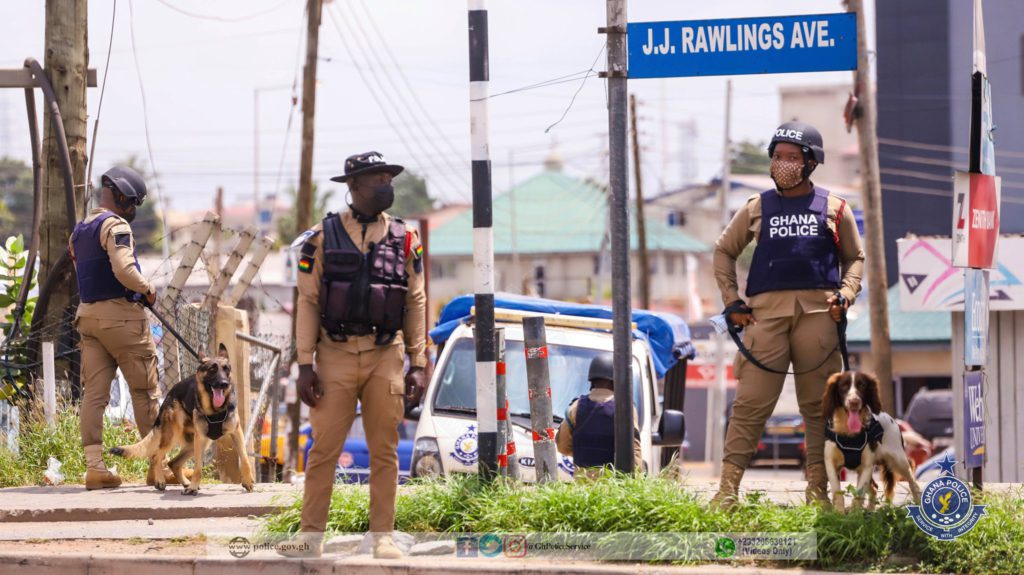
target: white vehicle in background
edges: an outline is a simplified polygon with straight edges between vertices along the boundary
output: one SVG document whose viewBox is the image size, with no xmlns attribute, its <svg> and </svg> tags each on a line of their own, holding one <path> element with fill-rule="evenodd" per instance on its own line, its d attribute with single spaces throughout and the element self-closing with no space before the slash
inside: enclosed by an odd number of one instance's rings
<svg viewBox="0 0 1024 575">
<path fill-rule="evenodd" d="M 612 351 L 612 322 L 600 316 L 610 308 L 565 303 L 542 299 L 499 295 L 496 299 L 495 323 L 505 331 L 506 376 L 510 421 L 513 425 L 520 480 L 535 482 L 535 476 L 522 322 L 526 315 L 545 315 L 545 320 L 553 414 L 557 428 L 571 400 L 589 392 L 590 386 L 587 376 L 591 360 L 599 354 Z M 455 473 L 477 473 L 477 440 L 474 323 L 471 314 L 472 296 L 463 296 L 452 301 L 442 313 L 439 326 L 430 335 L 441 348 L 423 405 L 413 410 L 413 416 L 419 418 L 411 466 L 412 477 L 429 477 Z M 638 415 L 644 471 L 655 474 L 662 468 L 662 450 L 679 449 L 683 441 L 685 422 L 681 411 L 663 409 L 658 400 L 658 363 L 663 373 L 678 363 L 678 357 L 692 356 L 688 327 L 679 317 L 636 310 L 632 354 L 633 399 Z M 575 470 L 571 457 L 558 454 L 559 478 L 571 481 Z"/>
</svg>

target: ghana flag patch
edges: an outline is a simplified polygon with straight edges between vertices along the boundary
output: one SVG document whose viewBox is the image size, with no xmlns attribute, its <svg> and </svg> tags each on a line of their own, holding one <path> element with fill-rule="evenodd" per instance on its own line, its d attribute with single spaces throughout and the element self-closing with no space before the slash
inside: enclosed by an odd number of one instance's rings
<svg viewBox="0 0 1024 575">
<path fill-rule="evenodd" d="M 414 254 L 417 259 L 418 259 L 422 258 L 423 254 L 423 249 L 422 245 L 418 245 L 414 250 Z"/>
<path fill-rule="evenodd" d="M 298 263 L 298 267 L 299 271 L 306 273 L 311 273 L 313 265 L 313 257 L 304 256 L 299 259 Z"/>
</svg>

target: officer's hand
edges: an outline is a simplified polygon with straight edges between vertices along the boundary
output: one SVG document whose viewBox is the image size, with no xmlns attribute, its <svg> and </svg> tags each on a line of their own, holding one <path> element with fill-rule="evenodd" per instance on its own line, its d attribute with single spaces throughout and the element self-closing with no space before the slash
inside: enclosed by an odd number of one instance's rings
<svg viewBox="0 0 1024 575">
<path fill-rule="evenodd" d="M 148 307 L 152 307 L 156 302 L 156 294 L 154 293 L 146 293 L 145 297 Z"/>
<path fill-rule="evenodd" d="M 728 320 L 734 325 L 745 327 L 758 323 L 757 322 L 752 313 L 733 312 L 729 314 Z"/>
<path fill-rule="evenodd" d="M 323 394 L 323 390 L 316 373 L 311 365 L 307 364 L 305 365 L 299 365 L 299 375 L 297 381 L 297 391 L 301 401 L 310 407 L 315 407 L 318 400 Z"/>
<path fill-rule="evenodd" d="M 832 318 L 837 323 L 841 321 L 843 315 L 849 306 L 849 301 L 842 297 L 842 302 L 839 302 L 840 298 L 833 294 L 828 298 L 827 302 L 829 305 L 829 311 Z"/>
<path fill-rule="evenodd" d="M 405 387 L 406 391 L 405 396 L 408 410 L 419 405 L 425 390 L 427 381 L 427 377 L 426 370 L 422 367 L 410 367 L 405 377 Z"/>
</svg>

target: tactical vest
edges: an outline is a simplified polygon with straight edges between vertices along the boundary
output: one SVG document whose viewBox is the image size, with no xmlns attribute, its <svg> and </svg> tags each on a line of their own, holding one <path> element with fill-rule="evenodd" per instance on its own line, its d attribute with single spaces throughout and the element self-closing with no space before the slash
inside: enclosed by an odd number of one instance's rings
<svg viewBox="0 0 1024 575">
<path fill-rule="evenodd" d="M 123 286 L 114 274 L 109 256 L 102 244 L 100 233 L 104 221 L 116 215 L 108 210 L 88 223 L 83 221 L 77 224 L 71 236 L 71 241 L 74 252 L 75 266 L 81 303 L 89 303 L 133 296 L 134 293 Z M 136 268 L 141 271 L 137 256 L 133 251 Z"/>
<path fill-rule="evenodd" d="M 614 463 L 614 415 L 615 409 L 614 400 L 603 402 L 596 402 L 590 399 L 588 395 L 584 395 L 578 398 L 575 417 L 576 424 L 573 430 L 573 462 L 578 467 L 598 467 Z"/>
<path fill-rule="evenodd" d="M 748 278 L 746 292 L 747 297 L 770 291 L 812 289 L 838 289 L 840 285 L 840 267 L 838 247 L 838 232 L 832 233 L 827 224 L 829 191 L 816 187 L 812 193 L 796 198 L 782 198 L 774 189 L 761 193 L 761 227 Z"/>
<path fill-rule="evenodd" d="M 405 265 L 406 227 L 401 219 L 393 218 L 384 239 L 377 243 L 371 243 L 369 252 L 364 254 L 346 232 L 340 218 L 331 212 L 323 221 L 323 271 L 320 295 L 321 325 L 332 339 L 343 341 L 350 335 L 377 334 L 376 345 L 389 345 L 403 325 L 406 297 L 408 290 L 408 276 Z"/>
</svg>

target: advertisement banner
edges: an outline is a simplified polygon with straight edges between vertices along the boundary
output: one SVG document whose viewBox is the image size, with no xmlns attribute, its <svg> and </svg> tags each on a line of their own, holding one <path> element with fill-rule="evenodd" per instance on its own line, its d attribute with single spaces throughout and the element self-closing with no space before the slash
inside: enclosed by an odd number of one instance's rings
<svg viewBox="0 0 1024 575">
<path fill-rule="evenodd" d="M 952 240 L 952 258 L 954 267 L 984 269 L 991 269 L 994 265 L 999 237 L 999 226 L 1001 191 L 1001 178 L 990 175 L 957 171 L 955 177 Z"/>
<path fill-rule="evenodd" d="M 899 277 L 900 306 L 903 311 L 963 311 L 966 294 L 963 269 L 955 267 L 949 255 L 951 251 L 951 239 L 935 237 L 910 237 L 897 240 Z M 989 306 L 992 311 L 1024 310 L 1024 237 L 1007 235 L 1000 239 L 1000 248 L 989 276 Z"/>
<path fill-rule="evenodd" d="M 984 404 L 983 392 L 984 372 L 980 371 L 966 371 L 964 375 L 964 389 L 963 406 L 965 431 L 963 438 L 962 453 L 964 453 L 964 464 L 967 469 L 982 467 L 984 462 L 985 447 Z"/>
</svg>

